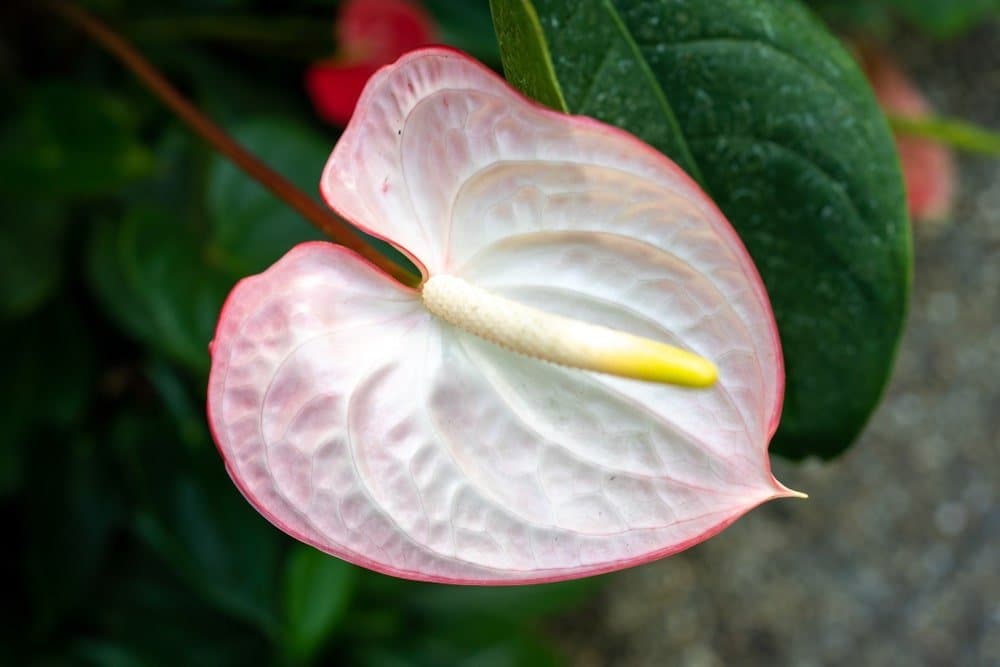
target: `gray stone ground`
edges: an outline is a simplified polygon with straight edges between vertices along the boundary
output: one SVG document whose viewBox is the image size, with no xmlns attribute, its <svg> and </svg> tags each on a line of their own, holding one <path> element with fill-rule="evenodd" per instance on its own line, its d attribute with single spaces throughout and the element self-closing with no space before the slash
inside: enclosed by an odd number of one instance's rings
<svg viewBox="0 0 1000 667">
<path fill-rule="evenodd" d="M 843 458 L 827 464 L 774 462 L 777 476 L 792 487 L 810 492 L 810 501 L 776 501 L 758 509 L 715 538 L 678 556 L 607 577 L 604 595 L 587 608 L 559 623 L 556 630 L 574 665 L 1000 665 L 1000 259 L 1000 162 L 965 156 L 960 160 L 962 191 L 953 224 L 941 229 L 916 229 L 915 287 L 908 327 L 889 392 L 860 441 Z M 894 45 L 940 111 L 1000 129 L 1000 28 L 982 28 L 961 42 L 933 45 L 911 37 Z"/>
</svg>

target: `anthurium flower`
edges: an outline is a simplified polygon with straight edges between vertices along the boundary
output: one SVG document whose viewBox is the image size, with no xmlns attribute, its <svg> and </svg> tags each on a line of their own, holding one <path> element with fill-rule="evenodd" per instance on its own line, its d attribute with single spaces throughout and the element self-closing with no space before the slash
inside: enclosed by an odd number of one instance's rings
<svg viewBox="0 0 1000 667">
<path fill-rule="evenodd" d="M 325 120 L 339 126 L 347 125 L 365 84 L 378 68 L 393 61 L 406 52 L 431 43 L 434 37 L 433 23 L 425 11 L 415 2 L 404 0 L 348 0 L 341 5 L 336 25 L 336 31 L 340 54 L 334 58 L 313 64 L 306 72 L 306 89 L 318 114 Z"/>
<path fill-rule="evenodd" d="M 912 219 L 918 221 L 938 222 L 950 217 L 956 188 L 956 169 L 951 151 L 939 143 L 924 138 L 896 135 L 896 142 L 907 191 L 908 209 Z M 931 106 L 919 89 L 896 62 L 887 54 L 877 48 L 866 46 L 859 50 L 862 66 L 881 106 L 886 112 L 906 117 L 918 118 L 932 112 Z"/>
<path fill-rule="evenodd" d="M 719 532 L 751 508 L 769 499 L 794 495 L 771 475 L 767 447 L 778 422 L 783 393 L 782 359 L 773 315 L 759 275 L 732 227 L 699 187 L 668 159 L 627 133 L 587 118 L 562 115 L 529 102 L 484 66 L 451 49 L 426 49 L 411 53 L 374 75 L 322 175 L 321 192 L 331 206 L 361 228 L 398 246 L 418 264 L 426 280 L 418 290 L 402 286 L 345 248 L 322 242 L 302 243 L 265 272 L 239 282 L 224 305 L 213 344 L 208 405 L 212 429 L 230 474 L 251 504 L 282 530 L 332 555 L 395 576 L 454 583 L 505 584 L 567 579 L 628 567 L 680 551 Z"/>
</svg>

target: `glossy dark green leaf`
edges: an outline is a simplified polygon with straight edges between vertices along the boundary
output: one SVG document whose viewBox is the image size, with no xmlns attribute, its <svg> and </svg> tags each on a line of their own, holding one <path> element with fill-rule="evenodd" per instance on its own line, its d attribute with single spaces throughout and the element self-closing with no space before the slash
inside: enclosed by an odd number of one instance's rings
<svg viewBox="0 0 1000 667">
<path fill-rule="evenodd" d="M 552 62 L 552 54 L 548 46 L 548 39 L 539 21 L 537 9 L 531 0 L 513 0 L 506 2 L 491 0 L 490 4 L 496 33 L 503 60 L 504 72 L 509 82 L 530 97 L 548 106 L 561 111 L 570 111 Z"/>
<path fill-rule="evenodd" d="M 286 204 L 269 193 L 258 183 L 221 157 L 216 157 L 211 166 L 207 196 L 207 204 L 212 237 L 221 262 L 237 274 L 245 275 L 262 271 L 295 245 L 304 241 L 323 238 L 320 233 Z M 247 121 L 235 130 L 234 136 L 243 146 L 304 191 L 317 197 L 320 175 L 334 143 L 289 121 L 267 120 Z"/>
<path fill-rule="evenodd" d="M 309 660 L 319 650 L 337 627 L 347 611 L 353 594 L 359 573 L 355 566 L 304 545 L 296 545 L 289 553 L 286 560 L 284 588 L 284 603 L 286 630 L 285 641 L 288 652 L 298 660 Z"/>
<path fill-rule="evenodd" d="M 15 118 L 0 131 L 0 154 L 11 157 L 0 161 L 0 191 L 7 196 L 49 198 L 63 196 L 100 194 L 114 189 L 150 171 L 153 165 L 151 155 L 137 139 L 135 119 L 126 104 L 109 93 L 77 83 L 51 82 L 33 88 Z"/>
<path fill-rule="evenodd" d="M 909 294 L 911 251 L 901 176 L 890 132 L 863 77 L 850 56 L 798 2 L 786 0 L 520 0 L 538 14 L 540 30 L 510 24 L 525 15 L 504 11 L 509 3 L 492 2 L 506 72 L 513 81 L 545 81 L 529 49 L 508 34 L 533 35 L 549 53 L 554 73 L 547 99 L 560 93 L 570 112 L 589 115 L 627 129 L 674 159 L 706 189 L 737 229 L 765 280 L 779 325 L 787 369 L 784 415 L 771 450 L 792 457 L 836 455 L 855 438 L 878 401 L 891 369 Z"/>
</svg>

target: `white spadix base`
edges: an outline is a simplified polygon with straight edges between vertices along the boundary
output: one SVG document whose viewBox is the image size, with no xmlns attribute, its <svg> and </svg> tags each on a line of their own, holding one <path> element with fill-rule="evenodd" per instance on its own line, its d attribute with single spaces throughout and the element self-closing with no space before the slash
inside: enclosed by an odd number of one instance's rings
<svg viewBox="0 0 1000 667">
<path fill-rule="evenodd" d="M 549 313 L 510 300 L 473 285 L 456 276 L 438 275 L 428 279 L 422 287 L 422 300 L 430 312 L 456 327 L 516 352 L 541 360 L 565 366 L 639 379 L 695 387 L 710 387 L 717 379 L 717 369 L 711 362 L 682 349 L 623 332 Z"/>
</svg>

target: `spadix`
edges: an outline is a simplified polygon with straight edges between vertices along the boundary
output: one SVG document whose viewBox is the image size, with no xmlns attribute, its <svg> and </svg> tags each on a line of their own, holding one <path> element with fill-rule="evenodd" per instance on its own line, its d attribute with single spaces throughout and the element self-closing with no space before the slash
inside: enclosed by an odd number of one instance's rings
<svg viewBox="0 0 1000 667">
<path fill-rule="evenodd" d="M 423 302 L 430 312 L 459 328 L 509 349 L 538 359 L 572 367 L 640 379 L 696 387 L 709 387 L 717 380 L 717 369 L 712 363 L 684 350 L 629 334 L 545 313 L 492 294 L 457 277 L 437 274 L 425 282 L 421 290 Z"/>
<path fill-rule="evenodd" d="M 322 176 L 321 190 L 330 205 L 361 228 L 402 248 L 420 267 L 426 279 L 419 291 L 401 286 L 347 249 L 324 243 L 302 243 L 264 273 L 240 282 L 226 301 L 213 343 L 208 418 L 232 479 L 256 508 L 284 531 L 331 554 L 384 573 L 434 581 L 485 584 L 540 582 L 584 576 L 635 565 L 670 554 L 704 540 L 765 500 L 794 494 L 771 476 L 766 447 L 780 416 L 784 376 L 776 328 L 762 283 L 738 237 L 706 195 L 668 159 L 626 133 L 585 118 L 565 116 L 533 105 L 483 66 L 451 50 L 429 49 L 411 53 L 373 76 Z"/>
</svg>

